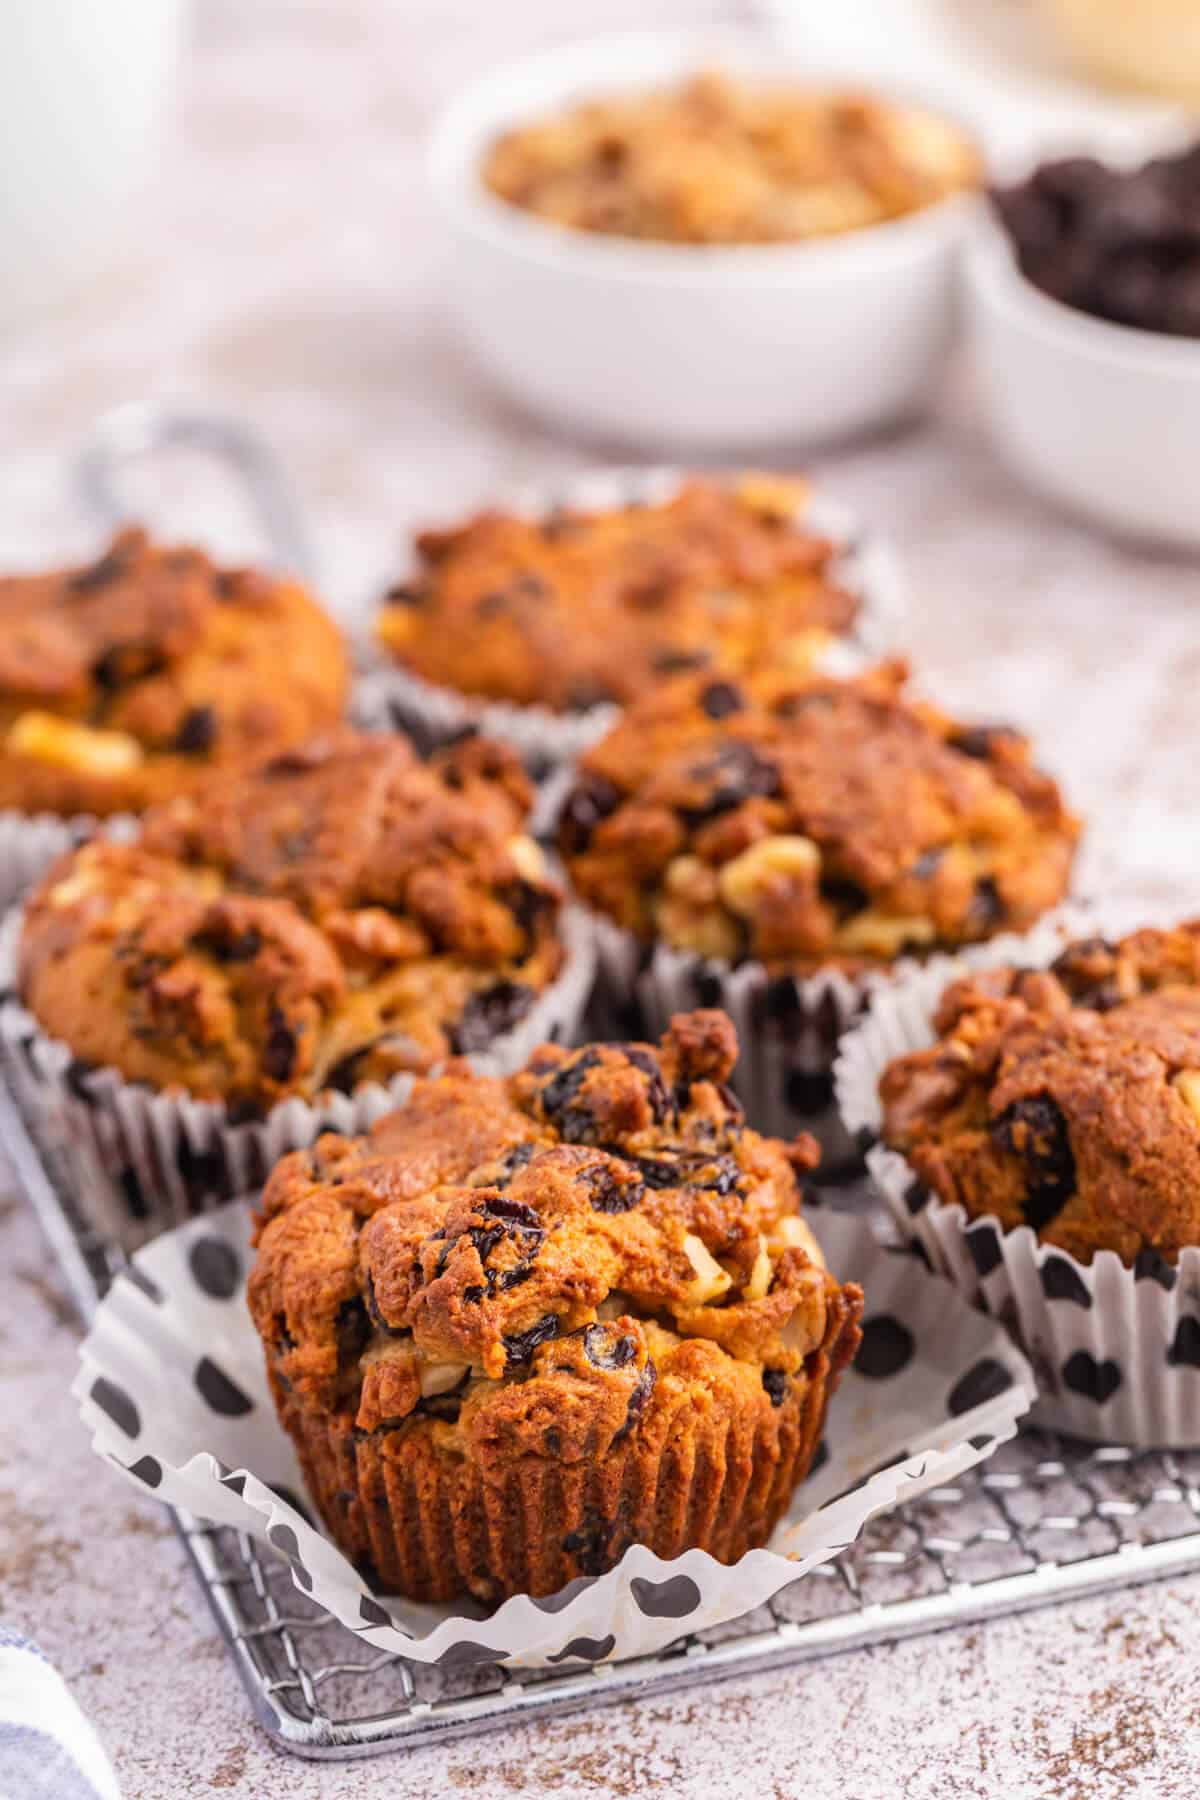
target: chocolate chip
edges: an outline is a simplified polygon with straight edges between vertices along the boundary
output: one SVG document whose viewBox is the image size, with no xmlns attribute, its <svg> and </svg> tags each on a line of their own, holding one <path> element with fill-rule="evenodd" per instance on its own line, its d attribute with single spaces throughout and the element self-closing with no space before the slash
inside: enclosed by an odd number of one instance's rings
<svg viewBox="0 0 1200 1800">
<path fill-rule="evenodd" d="M 323 1084 L 326 1089 L 345 1094 L 351 1094 L 360 1081 L 363 1067 L 372 1047 L 367 1046 L 354 1051 L 339 1059 L 330 1069 Z"/>
<path fill-rule="evenodd" d="M 491 1215 L 505 1219 L 527 1230 L 541 1230 L 540 1216 L 532 1206 L 505 1195 L 490 1195 L 484 1200 L 483 1210 Z M 508 1161 L 514 1162 L 516 1167 L 524 1166 L 536 1152 L 533 1145 L 522 1145 L 512 1152 Z"/>
<path fill-rule="evenodd" d="M 742 1172 L 735 1159 L 727 1154 L 709 1154 L 703 1151 L 680 1150 L 676 1151 L 664 1150 L 655 1156 L 622 1154 L 637 1168 L 647 1186 L 658 1190 L 679 1187 L 689 1187 L 725 1196 L 738 1190 Z"/>
<path fill-rule="evenodd" d="M 777 1408 L 782 1405 L 786 1395 L 788 1376 L 785 1370 L 771 1369 L 763 1369 L 762 1374 L 762 1385 L 770 1398 L 772 1406 Z"/>
<path fill-rule="evenodd" d="M 581 854 L 590 845 L 596 826 L 611 815 L 620 804 L 621 796 L 616 787 L 601 776 L 585 772 L 567 797 L 559 820 L 559 839 L 562 850 L 568 855 Z"/>
<path fill-rule="evenodd" d="M 283 1013 L 274 1006 L 270 1014 L 268 1030 L 264 1045 L 262 1063 L 263 1069 L 268 1078 L 280 1084 L 285 1083 L 291 1078 L 295 1064 L 297 1045 L 296 1036 Z"/>
<path fill-rule="evenodd" d="M 1021 734 L 1007 725 L 982 725 L 960 729 L 948 735 L 947 742 L 952 748 L 973 759 L 987 760 L 995 749 L 1004 743 L 1021 743 Z"/>
<path fill-rule="evenodd" d="M 693 671 L 707 667 L 711 661 L 711 655 L 707 650 L 701 649 L 690 651 L 668 649 L 655 653 L 651 660 L 651 667 L 656 674 L 668 675 Z"/>
<path fill-rule="evenodd" d="M 417 585 L 409 583 L 397 583 L 387 589 L 383 596 L 383 604 L 390 606 L 401 606 L 415 608 L 422 606 L 427 598 L 427 590 Z"/>
<path fill-rule="evenodd" d="M 616 698 L 611 689 L 596 676 L 585 675 L 578 678 L 571 684 L 566 697 L 567 710 L 574 712 L 585 712 L 600 706 L 612 704 Z"/>
<path fill-rule="evenodd" d="M 994 1142 L 1005 1151 L 1020 1157 L 1025 1167 L 1028 1194 L 1022 1208 L 1024 1219 L 1037 1232 L 1041 1232 L 1061 1211 L 1076 1190 L 1076 1168 L 1066 1120 L 1055 1101 L 1049 1095 L 1035 1095 L 1016 1102 L 992 1124 L 991 1134 Z"/>
<path fill-rule="evenodd" d="M 585 1168 L 580 1173 L 579 1179 L 588 1190 L 589 1202 L 593 1210 L 607 1214 L 619 1214 L 627 1212 L 639 1204 L 645 1193 L 645 1184 L 625 1169 L 620 1174 L 608 1163 Z"/>
<path fill-rule="evenodd" d="M 355 1297 L 345 1301 L 339 1306 L 335 1319 L 335 1334 L 339 1366 L 345 1368 L 356 1362 L 371 1340 L 372 1328 L 366 1305 L 361 1298 Z"/>
<path fill-rule="evenodd" d="M 126 644 L 109 647 L 92 663 L 91 672 L 94 680 L 103 691 L 110 693 L 136 681 L 161 672 L 167 666 L 161 650 L 154 644 Z"/>
<path fill-rule="evenodd" d="M 75 572 L 69 580 L 69 588 L 76 593 L 92 592 L 112 584 L 125 573 L 129 565 L 129 553 L 126 546 L 118 544 L 111 547 L 95 562 Z"/>
<path fill-rule="evenodd" d="M 175 750 L 184 754 L 204 754 L 212 748 L 218 736 L 218 722 L 214 707 L 207 705 L 190 707 L 182 719 L 174 741 Z"/>
<path fill-rule="evenodd" d="M 699 698 L 701 708 L 710 719 L 716 721 L 743 710 L 745 703 L 743 695 L 733 683 L 726 681 L 712 681 L 702 691 Z"/>
<path fill-rule="evenodd" d="M 682 815 L 690 828 L 694 828 L 757 797 L 777 797 L 781 790 L 781 779 L 778 769 L 758 754 L 750 745 L 736 741 L 720 747 L 714 755 L 689 770 L 689 777 L 701 784 L 712 782 L 712 790 L 701 806 L 683 809 Z"/>
<path fill-rule="evenodd" d="M 587 1074 L 600 1064 L 601 1058 L 594 1048 L 578 1054 L 565 1064 L 541 1087 L 540 1098 L 543 1112 L 548 1121 L 555 1126 L 565 1143 L 587 1143 L 592 1141 L 596 1126 L 593 1115 L 579 1097 Z"/>
<path fill-rule="evenodd" d="M 608 1546 L 612 1526 L 603 1521 L 594 1521 L 567 1535 L 562 1541 L 562 1548 L 565 1553 L 574 1557 L 584 1575 L 597 1576 L 608 1570 L 612 1560 Z"/>
<path fill-rule="evenodd" d="M 848 919 L 866 909 L 870 903 L 870 895 L 859 883 L 849 878 L 833 876 L 821 878 L 819 885 L 820 896 L 833 910 L 840 921 Z"/>
<path fill-rule="evenodd" d="M 597 1323 L 587 1327 L 584 1332 L 583 1343 L 586 1356 L 594 1366 L 607 1370 L 618 1370 L 637 1358 L 637 1341 L 630 1335 L 615 1336 L 606 1325 Z"/>
<path fill-rule="evenodd" d="M 484 1052 L 500 1037 L 512 1030 L 528 1014 L 535 1000 L 534 990 L 528 985 L 505 980 L 472 995 L 450 1034 L 456 1053 L 464 1055 Z"/>
<path fill-rule="evenodd" d="M 985 934 L 993 931 L 1005 919 L 1005 906 L 994 877 L 989 875 L 978 878 L 968 911 L 966 924 L 969 931 Z"/>
<path fill-rule="evenodd" d="M 526 1364 L 530 1361 L 535 1351 L 540 1345 L 557 1337 L 560 1329 L 561 1321 L 557 1314 L 546 1314 L 525 1332 L 505 1336 L 503 1340 L 505 1347 L 508 1367 L 512 1368 Z"/>
<path fill-rule="evenodd" d="M 630 1395 L 624 1424 L 614 1436 L 613 1443 L 619 1442 L 635 1428 L 644 1412 L 656 1386 L 657 1370 L 653 1360 L 647 1357 L 637 1382 Z"/>
<path fill-rule="evenodd" d="M 261 952 L 263 942 L 261 934 L 256 928 L 250 927 L 239 933 L 226 932 L 209 926 L 194 934 L 191 940 L 192 948 L 209 955 L 217 962 L 223 964 L 234 964 L 251 961 Z"/>
</svg>

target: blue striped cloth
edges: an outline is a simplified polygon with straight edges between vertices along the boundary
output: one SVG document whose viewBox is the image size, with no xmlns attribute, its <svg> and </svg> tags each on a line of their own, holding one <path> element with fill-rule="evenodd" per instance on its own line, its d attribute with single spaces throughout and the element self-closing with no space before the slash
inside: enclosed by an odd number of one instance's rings
<svg viewBox="0 0 1200 1800">
<path fill-rule="evenodd" d="M 64 1683 L 35 1644 L 0 1625 L 0 1800 L 120 1800 L 116 1779 L 96 1735 L 70 1695 Z"/>
</svg>

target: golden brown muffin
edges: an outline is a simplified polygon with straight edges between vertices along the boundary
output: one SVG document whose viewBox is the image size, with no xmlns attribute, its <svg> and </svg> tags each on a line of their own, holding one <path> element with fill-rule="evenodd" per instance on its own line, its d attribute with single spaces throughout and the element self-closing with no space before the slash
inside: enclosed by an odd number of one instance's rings
<svg viewBox="0 0 1200 1800">
<path fill-rule="evenodd" d="M 136 844 L 94 841 L 58 861 L 29 901 L 18 951 L 20 994 L 42 1026 L 88 1064 L 116 1067 L 126 1079 L 226 1102 L 249 1117 L 286 1098 L 427 1069 L 449 1054 L 479 1052 L 519 1022 L 561 967 L 560 897 L 523 825 L 531 790 L 513 752 L 476 737 L 422 764 L 404 738 L 342 731 L 278 757 L 255 772 L 218 780 L 149 814 Z"/>
<path fill-rule="evenodd" d="M 852 630 L 859 602 L 835 581 L 836 546 L 804 525 L 806 483 L 772 476 L 745 476 L 733 484 L 693 479 L 666 501 L 599 512 L 563 510 L 539 521 L 497 512 L 484 513 L 453 529 L 423 532 L 416 541 L 423 563 L 415 578 L 391 589 L 377 627 L 380 640 L 398 662 L 424 679 L 472 696 L 575 712 L 608 702 L 629 703 L 669 673 L 690 667 L 809 664 L 830 638 Z"/>
<path fill-rule="evenodd" d="M 1079 829 L 1053 781 L 1033 768 L 1025 739 L 1009 728 L 965 726 L 905 696 L 905 666 L 895 662 L 846 681 L 814 674 L 679 678 L 637 705 L 585 757 L 561 819 L 561 846 L 573 882 L 584 900 L 648 943 L 658 942 L 729 962 L 755 957 L 774 970 L 800 972 L 833 962 L 852 970 L 1025 927 L 1065 895 Z"/>
<path fill-rule="evenodd" d="M 57 814 L 134 812 L 194 787 L 215 768 L 230 771 L 288 747 L 337 722 L 348 687 L 348 663 L 339 632 L 302 587 L 290 581 L 248 571 L 219 569 L 198 549 L 157 547 L 139 530 L 122 530 L 96 562 L 48 574 L 0 578 L 0 807 Z"/>
<path fill-rule="evenodd" d="M 904 1155 L 920 1180 L 911 1202 L 919 1207 L 927 1189 L 975 1217 L 995 1216 L 1006 1229 L 1028 1223 L 1040 1239 L 1089 1264 L 1097 1250 L 1111 1249 L 1129 1266 L 1146 1251 L 1174 1262 L 1183 1246 L 1200 1243 L 1200 923 L 1197 919 L 1170 931 L 1143 929 L 1113 944 L 1097 938 L 1071 944 L 1047 972 L 1009 968 L 971 973 L 948 987 L 935 1017 L 936 1044 L 890 1063 L 880 1080 L 885 1141 Z"/>
<path fill-rule="evenodd" d="M 965 135 L 937 115 L 860 93 L 819 91 L 794 85 L 739 84 L 713 72 L 693 78 L 675 89 L 594 100 L 507 133 L 492 146 L 483 166 L 483 181 L 496 196 L 555 225 L 588 232 L 689 245 L 766 244 L 824 237 L 868 227 L 919 210 L 978 183 L 981 164 Z"/>
<path fill-rule="evenodd" d="M 800 1216 L 797 1173 L 817 1159 L 810 1139 L 789 1147 L 748 1130 L 726 1086 L 738 1045 L 725 1015 L 701 1012 L 677 1017 L 660 1045 L 604 1044 L 573 1052 L 545 1046 L 508 1082 L 477 1077 L 459 1065 L 418 1084 L 409 1103 L 359 1140 L 329 1136 L 281 1161 L 268 1183 L 249 1299 L 281 1419 L 296 1443 L 309 1488 L 334 1539 L 385 1587 L 422 1600 L 554 1593 L 575 1576 L 602 1573 L 635 1541 L 668 1558 L 696 1546 L 729 1563 L 766 1540 L 812 1460 L 827 1401 L 858 1343 L 862 1291 L 837 1284 Z"/>
</svg>

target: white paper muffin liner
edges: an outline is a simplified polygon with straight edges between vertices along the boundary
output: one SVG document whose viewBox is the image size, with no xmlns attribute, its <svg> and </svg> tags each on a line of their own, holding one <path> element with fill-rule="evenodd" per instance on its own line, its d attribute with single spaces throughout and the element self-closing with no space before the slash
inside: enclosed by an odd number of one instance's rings
<svg viewBox="0 0 1200 1800">
<path fill-rule="evenodd" d="M 377 654 L 374 665 L 354 685 L 351 716 L 363 729 L 405 729 L 424 753 L 471 728 L 513 744 L 535 779 L 576 758 L 608 731 L 620 710 L 609 703 L 570 715 L 541 706 L 476 700 L 425 680 Z M 822 665 L 839 674 L 867 664 L 897 642 L 905 611 L 904 582 L 894 553 L 886 542 L 866 532 L 848 510 L 823 495 L 815 495 L 803 510 L 803 521 L 846 546 L 833 565 L 837 580 L 861 599 L 854 631 L 844 640 L 835 640 L 821 659 Z M 650 504 L 668 499 L 687 477 L 687 471 L 669 467 L 597 470 L 554 486 L 525 486 L 502 498 L 502 505 L 531 517 L 541 517 L 560 507 L 606 510 L 637 503 Z"/>
<path fill-rule="evenodd" d="M 1111 1250 L 1100 1251 L 1089 1266 L 1039 1239 L 1027 1224 L 1007 1231 L 993 1215 L 971 1219 L 961 1205 L 942 1202 L 927 1190 L 900 1154 L 877 1142 L 867 1151 L 867 1165 L 903 1238 L 921 1247 L 932 1267 L 1007 1327 L 1028 1354 L 1039 1386 L 1034 1421 L 1084 1439 L 1145 1447 L 1200 1446 L 1200 1246 L 1185 1248 L 1174 1266 L 1150 1251 L 1129 1268 Z M 953 959 L 906 976 L 873 997 L 869 1013 L 843 1044 L 836 1074 L 837 1098 L 847 1130 L 876 1137 L 883 1121 L 877 1083 L 890 1060 L 934 1042 L 933 1016 L 943 989 L 966 965 Z M 1062 929 L 1036 932 L 1022 942 L 990 945 L 987 961 L 1046 967 L 1064 946 Z M 1147 920 L 1105 910 L 1078 917 L 1069 935 L 1120 935 Z"/>
<path fill-rule="evenodd" d="M 77 815 L 67 818 L 48 813 L 28 814 L 9 809 L 0 809 L 0 911 L 6 909 L 26 894 L 59 855 L 75 847 L 100 827 L 113 835 L 126 835 L 136 829 L 137 821 L 130 815 L 117 815 L 104 820 L 91 815 Z"/>
<path fill-rule="evenodd" d="M 817 1207 L 811 1221 L 839 1278 L 860 1280 L 868 1294 L 862 1349 L 832 1402 L 822 1451 L 770 1544 L 727 1568 L 697 1549 L 667 1562 L 637 1545 L 605 1576 L 577 1579 L 551 1599 L 511 1598 L 490 1615 L 477 1604 L 423 1605 L 374 1592 L 332 1542 L 305 1517 L 303 1477 L 269 1395 L 261 1345 L 245 1305 L 250 1209 L 238 1202 L 179 1227 L 143 1250 L 103 1301 L 83 1348 L 74 1390 L 95 1449 L 141 1487 L 201 1518 L 245 1530 L 286 1556 L 296 1585 L 376 1648 L 445 1667 L 500 1660 L 527 1667 L 634 1656 L 746 1613 L 852 1542 L 871 1515 L 951 1480 L 1012 1435 L 1033 1394 L 1032 1371 L 1002 1330 L 904 1253 L 882 1247 L 863 1223 Z"/>
<path fill-rule="evenodd" d="M 224 1103 L 197 1099 L 180 1092 L 160 1092 L 126 1080 L 114 1068 L 84 1069 L 68 1045 L 44 1032 L 16 995 L 16 962 L 22 910 L 14 907 L 0 925 L 0 1057 L 44 1151 L 65 1159 L 74 1176 L 78 1200 L 90 1223 L 129 1250 L 168 1227 L 261 1185 L 275 1162 L 286 1152 L 309 1145 L 323 1130 L 359 1134 L 406 1099 L 416 1078 L 403 1072 L 386 1084 L 362 1083 L 349 1094 L 327 1093 L 316 1103 L 293 1097 L 272 1108 L 262 1120 L 231 1122 Z M 562 921 L 564 968 L 518 1025 L 468 1061 L 481 1073 L 509 1074 L 521 1066 L 537 1045 L 548 1040 L 574 1043 L 593 980 L 594 956 L 589 929 L 578 910 L 567 906 Z"/>
</svg>

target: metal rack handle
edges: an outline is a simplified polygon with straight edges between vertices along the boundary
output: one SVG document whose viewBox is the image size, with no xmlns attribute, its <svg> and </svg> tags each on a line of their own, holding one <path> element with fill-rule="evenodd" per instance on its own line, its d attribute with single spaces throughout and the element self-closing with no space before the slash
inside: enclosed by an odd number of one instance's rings
<svg viewBox="0 0 1200 1800">
<path fill-rule="evenodd" d="M 201 452 L 233 473 L 249 499 L 266 540 L 273 563 L 315 586 L 317 579 L 316 556 L 298 504 L 276 456 L 250 427 L 228 416 L 130 402 L 102 416 L 92 428 L 74 460 L 74 485 L 85 507 L 109 529 L 131 518 L 131 509 L 123 498 L 121 477 L 130 464 L 167 450 L 182 448 Z"/>
</svg>

